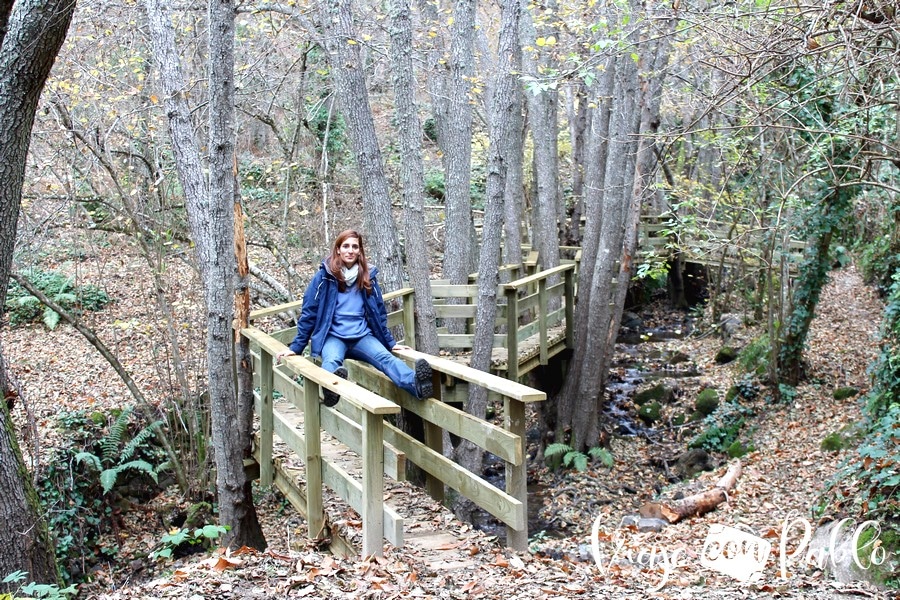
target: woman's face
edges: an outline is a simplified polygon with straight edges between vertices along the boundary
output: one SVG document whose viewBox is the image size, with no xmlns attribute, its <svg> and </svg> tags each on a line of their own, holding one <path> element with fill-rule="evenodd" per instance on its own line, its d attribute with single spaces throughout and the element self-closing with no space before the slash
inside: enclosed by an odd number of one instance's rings
<svg viewBox="0 0 900 600">
<path fill-rule="evenodd" d="M 342 243 L 338 250 L 341 259 L 345 267 L 350 268 L 357 262 L 360 248 L 358 239 L 354 237 L 349 237 Z"/>
</svg>

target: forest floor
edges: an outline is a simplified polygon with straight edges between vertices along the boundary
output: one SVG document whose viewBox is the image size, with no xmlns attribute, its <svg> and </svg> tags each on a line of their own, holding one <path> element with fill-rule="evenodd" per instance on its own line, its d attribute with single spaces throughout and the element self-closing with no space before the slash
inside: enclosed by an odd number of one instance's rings
<svg viewBox="0 0 900 600">
<path fill-rule="evenodd" d="M 383 559 L 339 559 L 307 542 L 305 523 L 275 492 L 260 492 L 258 508 L 269 545 L 268 550 L 206 553 L 155 564 L 145 557 L 165 533 L 158 520 L 147 519 L 144 513 L 125 515 L 118 563 L 93 569 L 93 583 L 82 584 L 80 597 L 101 599 L 162 598 L 495 598 L 777 598 L 880 597 L 887 594 L 862 581 L 839 582 L 831 573 L 794 561 L 782 578 L 779 565 L 779 543 L 785 521 L 802 516 L 817 525 L 810 511 L 850 450 L 827 452 L 820 447 L 827 434 L 845 430 L 861 419 L 861 397 L 868 389 L 867 367 L 875 356 L 882 305 L 852 267 L 833 272 L 817 309 L 808 343 L 808 376 L 791 402 L 773 403 L 764 393 L 744 403 L 748 412 L 747 439 L 755 449 L 741 458 L 742 473 L 727 502 L 705 515 L 670 525 L 655 533 L 643 533 L 619 523 L 661 495 L 677 497 L 713 487 L 731 462 L 726 456 L 712 456 L 712 469 L 685 481 L 671 482 L 668 469 L 697 430 L 661 426 L 624 437 L 609 425 L 612 468 L 593 460 L 585 471 L 551 471 L 538 464 L 529 469 L 534 482 L 544 489 L 537 498 L 546 532 L 532 531 L 531 552 L 517 553 L 503 547 L 495 537 L 457 520 L 445 508 L 429 502 L 427 517 L 453 532 L 458 541 L 440 548 L 447 555 L 440 565 L 467 564 L 465 569 L 444 568 L 412 547 L 386 547 Z M 100 357 L 69 325 L 62 325 L 52 332 L 37 325 L 3 329 L 3 347 L 26 396 L 13 416 L 24 430 L 37 431 L 37 438 L 24 434 L 23 446 L 43 456 L 55 445 L 68 443 L 54 434 L 53 419 L 63 408 L 117 408 L 131 401 L 124 387 Z M 126 256 L 96 262 L 103 267 L 81 273 L 88 282 L 101 272 L 117 303 L 90 320 L 102 339 L 109 340 L 141 386 L 161 386 L 157 357 L 146 356 L 146 341 L 159 317 L 150 307 L 153 286 Z M 698 329 L 689 337 L 652 342 L 662 352 L 684 352 L 697 373 L 672 380 L 677 389 L 675 404 L 663 408 L 670 414 L 689 406 L 700 388 L 713 387 L 723 393 L 742 376 L 736 363 L 720 365 L 713 359 L 723 340 Z M 739 527 L 772 542 L 772 550 L 758 580 L 746 585 L 722 571 L 702 565 L 704 543 L 713 525 Z M 175 309 L 181 314 L 198 313 L 183 326 L 197 327 L 201 299 L 186 292 Z M 660 311 L 642 314 L 647 327 L 672 325 L 673 315 Z M 739 346 L 749 343 L 760 331 L 742 327 L 728 343 Z M 858 388 L 861 395 L 836 401 L 831 393 L 842 385 Z M 597 521 L 599 565 L 591 549 L 591 528 Z M 788 550 L 798 547 L 801 531 L 789 531 Z M 654 565 L 645 564 L 652 551 Z M 184 348 L 187 355 L 200 348 Z"/>
</svg>

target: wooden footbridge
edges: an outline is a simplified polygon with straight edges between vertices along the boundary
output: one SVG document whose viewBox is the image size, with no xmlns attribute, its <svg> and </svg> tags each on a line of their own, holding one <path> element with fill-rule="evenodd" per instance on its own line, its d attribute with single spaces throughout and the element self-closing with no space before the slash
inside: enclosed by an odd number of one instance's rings
<svg viewBox="0 0 900 600">
<path fill-rule="evenodd" d="M 273 365 L 273 358 L 294 336 L 295 328 L 265 333 L 258 325 L 267 317 L 299 308 L 299 303 L 286 304 L 251 313 L 252 326 L 240 331 L 251 342 L 259 421 L 256 455 L 262 485 L 276 485 L 308 521 L 310 537 L 331 537 L 323 508 L 324 485 L 360 514 L 362 555 L 382 554 L 383 538 L 398 547 L 404 543 L 404 518 L 384 497 L 392 482 L 405 481 L 408 460 L 425 472 L 425 490 L 438 501 L 444 500 L 445 486 L 466 497 L 506 525 L 508 546 L 524 550 L 528 541 L 525 439 L 526 405 L 547 399 L 545 393 L 517 382 L 518 377 L 562 351 L 571 340 L 575 263 L 569 263 L 554 269 L 525 276 L 500 286 L 498 320 L 507 330 L 494 339 L 498 349 L 492 374 L 476 370 L 459 361 L 409 350 L 396 353 L 407 361 L 425 358 L 434 371 L 434 397 L 420 401 L 394 386 L 384 375 L 364 363 L 348 360 L 349 380 L 340 379 L 302 356 L 288 356 L 281 365 Z M 500 489 L 442 455 L 444 433 L 466 439 L 503 460 L 505 467 L 505 489 Z M 439 318 L 474 319 L 476 286 L 436 283 L 433 289 Z M 490 399 L 503 405 L 502 425 L 479 419 L 451 405 L 452 400 L 463 401 L 473 384 L 487 389 Z M 398 300 L 400 308 L 388 314 L 389 327 L 403 326 L 402 344 L 414 346 L 413 290 L 403 289 L 384 296 L 387 301 Z M 424 423 L 424 441 L 415 440 L 384 417 L 399 413 L 401 408 L 420 417 Z M 443 348 L 471 348 L 472 334 L 439 334 Z M 338 405 L 329 409 L 319 402 L 322 387 L 341 395 Z M 465 299 L 465 304 L 447 304 L 449 299 Z M 547 312 L 547 306 L 555 303 L 561 308 Z"/>
<path fill-rule="evenodd" d="M 240 331 L 252 344 L 259 425 L 256 452 L 262 486 L 275 485 L 307 520 L 310 538 L 332 537 L 332 548 L 344 554 L 381 555 L 385 540 L 400 547 L 417 524 L 404 522 L 402 508 L 391 504 L 390 498 L 399 496 L 393 486 L 406 480 L 408 460 L 425 473 L 425 490 L 434 500 L 443 501 L 446 487 L 467 498 L 507 525 L 507 545 L 524 551 L 528 543 L 525 434 L 527 405 L 547 399 L 544 392 L 519 383 L 520 377 L 573 345 L 572 329 L 579 249 L 569 248 L 570 259 L 553 269 L 538 271 L 533 252 L 524 264 L 505 268 L 498 292 L 497 325 L 490 373 L 474 370 L 458 357 L 430 356 L 413 350 L 395 353 L 410 363 L 424 357 L 434 369 L 434 397 L 420 401 L 395 387 L 386 377 L 366 364 L 347 360 L 349 380 L 340 379 L 302 356 L 288 356 L 282 365 L 273 365 L 273 357 L 294 337 L 295 329 L 266 331 L 264 323 L 272 316 L 299 310 L 299 301 L 250 313 L 252 326 Z M 432 293 L 438 320 L 464 320 L 464 333 L 451 333 L 439 327 L 439 347 L 464 352 L 473 346 L 477 288 L 473 281 L 468 286 L 433 280 Z M 446 434 L 464 438 L 500 458 L 505 463 L 505 487 L 501 490 L 443 455 L 443 441 Z M 361 516 L 361 541 L 341 541 L 326 521 L 323 497 L 325 486 Z M 502 425 L 479 419 L 452 406 L 465 401 L 472 385 L 486 388 L 492 401 L 503 405 Z M 413 289 L 401 289 L 384 296 L 400 306 L 388 316 L 389 327 L 403 326 L 402 343 L 414 347 Z M 397 428 L 390 417 L 403 409 L 423 419 L 424 439 L 419 441 Z M 329 409 L 319 402 L 323 387 L 340 394 L 341 402 Z M 425 537 L 441 541 L 441 532 L 433 531 Z"/>
</svg>

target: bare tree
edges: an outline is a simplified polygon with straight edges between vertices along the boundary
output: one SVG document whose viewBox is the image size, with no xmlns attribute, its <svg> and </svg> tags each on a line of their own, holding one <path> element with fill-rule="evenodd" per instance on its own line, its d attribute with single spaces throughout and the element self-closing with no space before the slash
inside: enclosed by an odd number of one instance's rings
<svg viewBox="0 0 900 600">
<path fill-rule="evenodd" d="M 498 52 L 498 68 L 490 110 L 490 139 L 488 157 L 484 223 L 479 262 L 478 298 L 475 322 L 475 338 L 471 366 L 485 372 L 489 371 L 492 350 L 499 278 L 498 271 L 504 212 L 505 182 L 507 170 L 507 157 L 511 151 L 516 112 L 521 110 L 516 98 L 519 81 L 517 76 L 520 66 L 515 61 L 518 56 L 515 51 L 521 8 L 519 0 L 502 0 L 501 5 L 502 16 Z M 472 472 L 480 472 L 482 450 L 471 442 L 463 441 L 457 450 L 457 461 Z M 466 411 L 480 418 L 486 417 L 487 389 L 480 386 L 471 386 Z"/>
<path fill-rule="evenodd" d="M 4 306 L 12 263 L 27 155 L 36 111 L 41 93 L 67 32 L 75 6 L 74 0 L 21 0 L 0 2 L 0 312 Z M 4 524 L 0 533 L 0 572 L 6 574 L 20 570 L 28 572 L 32 581 L 54 584 L 59 582 L 54 549 L 41 516 L 41 507 L 23 460 L 7 405 L 10 389 L 5 359 L 0 348 L 0 390 L 4 399 L 0 402 L 0 518 Z"/>
<path fill-rule="evenodd" d="M 416 336 L 415 345 L 420 351 L 435 355 L 439 352 L 434 305 L 432 301 L 430 279 L 431 270 L 428 260 L 424 259 L 428 254 L 425 237 L 424 202 L 424 168 L 422 156 L 422 128 L 415 97 L 416 84 L 412 61 L 413 44 L 409 0 L 393 0 L 391 14 L 391 53 L 396 110 L 396 120 L 398 124 L 401 167 L 401 185 L 403 200 L 405 231 L 405 250 L 410 281 L 415 292 Z"/>
<path fill-rule="evenodd" d="M 318 14 L 322 26 L 324 46 L 329 56 L 332 78 L 335 84 L 341 109 L 347 121 L 360 179 L 368 239 L 386 289 L 397 289 L 403 285 L 403 268 L 397 231 L 392 214 L 388 183 L 369 102 L 363 61 L 359 49 L 360 42 L 354 30 L 351 0 L 329 0 L 319 5 Z"/>
<path fill-rule="evenodd" d="M 186 88 L 167 6 L 163 0 L 146 0 L 156 60 L 159 67 L 179 177 L 184 191 L 192 237 L 195 243 L 205 294 L 207 317 L 208 382 L 210 399 L 220 521 L 231 528 L 225 542 L 231 545 L 264 548 L 266 544 L 256 514 L 250 486 L 243 469 L 243 460 L 249 445 L 249 432 L 239 404 L 234 377 L 235 368 L 232 346 L 236 265 L 234 251 L 233 207 L 236 196 L 233 170 L 234 152 L 234 92 L 233 81 L 234 5 L 228 0 L 211 0 L 208 6 L 210 115 L 209 128 L 209 181 L 203 175 L 203 165 L 187 99 Z"/>
</svg>

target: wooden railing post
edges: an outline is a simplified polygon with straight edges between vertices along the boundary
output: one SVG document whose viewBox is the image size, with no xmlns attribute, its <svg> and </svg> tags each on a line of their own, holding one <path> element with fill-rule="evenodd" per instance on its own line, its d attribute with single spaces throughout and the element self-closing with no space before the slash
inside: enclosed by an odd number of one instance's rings
<svg viewBox="0 0 900 600">
<path fill-rule="evenodd" d="M 522 502 L 522 521 L 524 525 L 522 529 L 515 529 L 507 524 L 507 545 L 518 551 L 526 551 L 528 546 L 527 503 L 527 461 L 523 459 L 519 465 L 515 465 L 509 462 L 505 462 L 506 489 L 507 493 Z M 505 428 L 511 433 L 518 436 L 522 447 L 522 456 L 525 457 L 526 432 L 525 409 L 525 403 L 505 396 L 504 400 L 505 420 Z"/>
<path fill-rule="evenodd" d="M 546 288 L 547 286 L 547 277 L 542 277 L 538 282 L 538 325 L 539 331 L 540 355 L 539 359 L 541 365 L 545 365 L 549 363 L 548 348 L 548 320 L 547 315 L 548 305 Z"/>
<path fill-rule="evenodd" d="M 304 378 L 304 434 L 306 450 L 305 462 L 307 479 L 306 485 L 307 518 L 309 529 L 308 538 L 317 538 L 324 528 L 323 489 L 323 480 L 321 450 L 319 384 L 308 378 Z"/>
<path fill-rule="evenodd" d="M 366 557 L 374 555 L 383 556 L 383 547 L 384 521 L 383 517 L 384 505 L 383 497 L 384 491 L 384 480 L 383 415 L 362 411 L 362 418 L 363 449 L 362 454 L 363 495 L 361 516 L 363 524 L 362 541 L 362 555 Z"/>
<path fill-rule="evenodd" d="M 260 396 L 261 402 L 260 427 L 260 486 L 265 487 L 271 486 L 274 480 L 273 463 L 273 438 L 274 426 L 273 397 L 274 377 L 272 356 L 264 348 L 260 352 Z"/>
<path fill-rule="evenodd" d="M 570 269 L 565 272 L 564 279 L 565 300 L 566 344 L 568 349 L 574 348 L 574 311 L 575 289 L 575 269 Z"/>
<path fill-rule="evenodd" d="M 507 378 L 513 381 L 518 381 L 519 372 L 518 357 L 518 291 L 516 288 L 506 287 L 505 292 L 507 303 L 506 307 L 507 311 Z"/>
<path fill-rule="evenodd" d="M 402 301 L 403 303 L 402 310 L 403 314 L 404 336 L 405 345 L 409 346 L 414 349 L 416 340 L 415 329 L 415 314 L 414 310 L 415 302 L 415 292 L 411 292 L 404 296 Z"/>
</svg>

